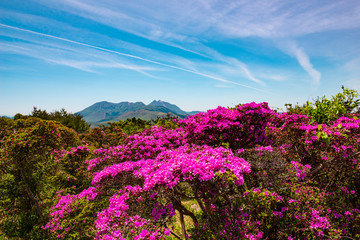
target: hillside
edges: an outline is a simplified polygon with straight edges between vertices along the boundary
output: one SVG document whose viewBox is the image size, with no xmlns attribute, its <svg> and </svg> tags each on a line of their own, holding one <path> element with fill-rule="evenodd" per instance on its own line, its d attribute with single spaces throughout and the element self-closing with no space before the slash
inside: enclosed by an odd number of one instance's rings
<svg viewBox="0 0 360 240">
<path fill-rule="evenodd" d="M 198 113 L 197 111 L 188 112 L 184 111 L 174 104 L 173 104 L 159 100 L 158 101 L 154 100 L 150 104 L 146 105 L 141 102 L 127 102 L 113 103 L 105 101 L 99 102 L 92 105 L 77 113 L 82 115 L 86 121 L 94 125 L 103 124 L 109 122 L 114 122 L 120 120 L 125 120 L 133 117 L 142 119 L 147 120 L 155 119 L 159 117 L 163 117 L 169 114 L 183 119 L 188 116 Z"/>
</svg>

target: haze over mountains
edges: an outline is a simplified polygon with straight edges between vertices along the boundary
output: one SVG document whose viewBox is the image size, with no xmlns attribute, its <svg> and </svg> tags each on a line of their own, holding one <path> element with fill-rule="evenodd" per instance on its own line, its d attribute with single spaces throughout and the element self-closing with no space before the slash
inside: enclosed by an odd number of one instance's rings
<svg viewBox="0 0 360 240">
<path fill-rule="evenodd" d="M 125 120 L 129 118 L 140 118 L 146 120 L 156 119 L 158 117 L 163 117 L 169 114 L 180 118 L 184 118 L 190 115 L 198 113 L 200 111 L 196 111 L 188 112 L 184 111 L 177 106 L 173 104 L 159 100 L 158 101 L 154 100 L 149 104 L 147 105 L 141 102 L 127 102 L 113 103 L 105 101 L 99 102 L 92 105 L 77 113 L 82 115 L 86 121 L 94 125 L 100 124 L 104 124 L 108 122 L 114 122 L 120 120 Z"/>
</svg>

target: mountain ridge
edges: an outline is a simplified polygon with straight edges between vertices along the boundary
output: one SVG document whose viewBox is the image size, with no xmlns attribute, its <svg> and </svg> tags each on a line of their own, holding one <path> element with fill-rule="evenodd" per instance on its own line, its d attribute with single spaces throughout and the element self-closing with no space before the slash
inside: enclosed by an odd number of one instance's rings
<svg viewBox="0 0 360 240">
<path fill-rule="evenodd" d="M 133 117 L 142 119 L 147 120 L 155 119 L 159 117 L 164 117 L 168 115 L 176 116 L 183 119 L 190 115 L 198 113 L 199 111 L 186 112 L 174 104 L 160 100 L 154 100 L 149 104 L 147 105 L 142 102 L 129 102 L 127 101 L 116 103 L 105 101 L 98 102 L 78 112 L 77 113 L 83 116 L 85 120 L 89 123 L 93 125 L 97 125 L 102 124 L 109 122 L 113 122 L 121 120 L 125 120 Z"/>
</svg>

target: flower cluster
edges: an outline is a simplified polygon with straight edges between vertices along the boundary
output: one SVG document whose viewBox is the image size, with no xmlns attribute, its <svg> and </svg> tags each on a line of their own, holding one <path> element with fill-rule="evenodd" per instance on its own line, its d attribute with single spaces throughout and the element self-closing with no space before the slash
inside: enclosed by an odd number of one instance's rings
<svg viewBox="0 0 360 240">
<path fill-rule="evenodd" d="M 101 169 L 104 165 L 97 166 L 101 163 L 106 165 L 127 161 L 136 161 L 143 160 L 156 157 L 160 153 L 168 149 L 173 149 L 187 143 L 184 137 L 184 132 L 180 129 L 172 130 L 174 129 L 166 129 L 162 127 L 157 126 L 153 126 L 153 127 L 142 132 L 138 134 L 133 135 L 128 138 L 124 144 L 118 146 L 110 147 L 106 149 L 101 148 L 94 151 L 96 157 L 88 161 L 88 170 L 93 170 L 96 166 Z"/>
<path fill-rule="evenodd" d="M 140 169 L 135 172 L 135 175 L 144 179 L 144 190 L 153 189 L 157 185 L 163 185 L 169 188 L 172 188 L 181 182 L 197 180 L 201 182 L 206 181 L 212 181 L 217 178 L 218 175 L 227 172 L 233 174 L 236 178 L 235 182 L 239 185 L 242 185 L 243 181 L 243 173 L 250 173 L 250 165 L 243 159 L 234 156 L 231 151 L 224 148 L 212 148 L 208 146 L 198 146 L 190 148 L 186 145 L 175 150 L 169 150 L 159 154 L 155 161 L 148 161 L 148 164 L 145 163 Z"/>
<path fill-rule="evenodd" d="M 234 109 L 230 109 L 222 107 L 218 107 L 217 109 L 209 110 L 205 113 L 201 113 L 191 116 L 179 122 L 186 133 L 186 137 L 189 141 L 200 145 L 221 146 L 222 143 L 227 143 L 231 149 L 246 148 L 255 146 L 257 144 L 266 144 L 270 143 L 266 135 L 265 131 L 272 118 L 275 113 L 268 107 L 267 103 L 262 103 L 258 104 L 254 103 L 244 104 Z"/>
<path fill-rule="evenodd" d="M 291 167 L 291 172 L 295 172 L 296 177 L 300 179 L 301 180 L 305 179 L 305 178 L 310 171 L 311 167 L 310 165 L 304 165 L 304 166 L 298 162 L 294 161 L 291 161 L 292 169 Z"/>
<path fill-rule="evenodd" d="M 50 229 L 51 232 L 55 232 L 60 230 L 64 230 L 64 232 L 63 233 L 58 235 L 58 238 L 63 238 L 72 227 L 71 225 L 64 228 L 61 222 L 65 215 L 68 215 L 75 210 L 77 209 L 75 208 L 74 210 L 74 202 L 78 201 L 83 199 L 87 201 L 93 200 L 96 198 L 97 194 L 94 187 L 89 187 L 91 188 L 85 189 L 80 193 L 75 195 L 72 195 L 68 194 L 64 196 L 60 196 L 59 199 L 58 203 L 54 206 L 52 207 L 50 217 L 51 215 L 52 221 L 48 222 L 44 227 L 44 229 Z"/>
<path fill-rule="evenodd" d="M 88 207 L 95 210 L 89 225 L 93 239 L 164 239 L 168 234 L 199 239 L 334 239 L 342 237 L 360 238 L 360 201 L 358 196 L 360 187 L 359 179 L 360 175 L 360 119 L 343 117 L 327 124 L 312 123 L 306 115 L 279 113 L 271 110 L 266 103 L 250 103 L 231 108 L 220 107 L 178 121 L 179 127 L 175 129 L 167 129 L 155 126 L 126 138 L 120 145 L 93 150 L 93 158 L 87 161 L 88 171 L 92 173 L 91 187 L 83 193 L 61 197 L 58 204 L 51 210 L 51 220 L 45 227 L 58 234 L 60 238 L 66 238 L 69 231 L 64 223 L 72 219 L 78 209 Z M 171 227 L 175 215 L 180 217 L 181 231 Z M 191 220 L 191 227 L 185 227 L 184 216 Z M 83 152 L 87 149 L 74 149 L 73 153 Z"/>
</svg>

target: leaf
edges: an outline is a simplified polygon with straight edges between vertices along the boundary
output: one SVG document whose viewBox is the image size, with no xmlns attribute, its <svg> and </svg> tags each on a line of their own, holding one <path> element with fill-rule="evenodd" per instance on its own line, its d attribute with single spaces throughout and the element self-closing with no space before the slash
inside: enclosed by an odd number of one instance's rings
<svg viewBox="0 0 360 240">
<path fill-rule="evenodd" d="M 331 141 L 329 137 L 327 137 L 324 139 L 326 144 L 329 145 Z"/>
<path fill-rule="evenodd" d="M 322 138 L 322 132 L 318 132 L 317 135 L 317 140 L 321 140 L 319 139 Z"/>
</svg>

